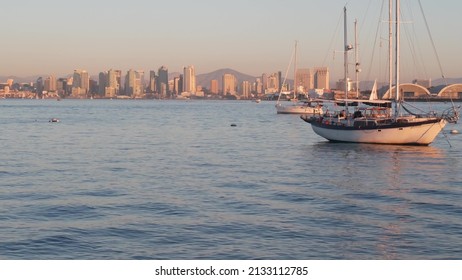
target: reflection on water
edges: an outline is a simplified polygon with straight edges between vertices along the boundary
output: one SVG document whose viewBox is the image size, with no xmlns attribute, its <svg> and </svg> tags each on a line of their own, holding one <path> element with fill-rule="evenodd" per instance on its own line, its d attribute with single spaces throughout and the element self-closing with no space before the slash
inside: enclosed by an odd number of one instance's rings
<svg viewBox="0 0 462 280">
<path fill-rule="evenodd" d="M 460 192 L 450 185 L 445 184 L 447 170 L 451 163 L 448 159 L 447 150 L 435 147 L 354 144 L 347 144 L 323 142 L 312 145 L 308 153 L 308 157 L 319 158 L 319 165 L 311 166 L 311 170 L 314 174 L 326 172 L 325 183 L 334 190 L 327 194 L 335 200 L 337 205 L 332 217 L 352 226 L 338 229 L 337 235 L 342 236 L 343 244 L 338 249 L 347 252 L 367 249 L 363 247 L 365 243 L 361 238 L 350 240 L 351 234 L 367 238 L 365 231 L 369 230 L 376 237 L 368 249 L 372 251 L 376 250 L 380 258 L 390 259 L 403 258 L 402 249 L 407 248 L 419 247 L 418 241 L 412 238 L 417 235 L 426 233 L 416 232 L 412 225 L 420 224 L 421 213 L 416 212 L 416 206 L 424 203 L 429 206 L 439 207 L 442 202 L 431 195 L 437 192 L 460 195 Z M 354 258 L 354 254 L 345 254 L 345 258 Z M 323 162 L 330 162 L 331 166 L 322 165 Z"/>
</svg>

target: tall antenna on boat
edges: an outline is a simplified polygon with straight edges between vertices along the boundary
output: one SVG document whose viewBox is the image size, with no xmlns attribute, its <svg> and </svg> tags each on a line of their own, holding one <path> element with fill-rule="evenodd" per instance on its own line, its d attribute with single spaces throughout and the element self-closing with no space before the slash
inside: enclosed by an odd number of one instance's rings
<svg viewBox="0 0 462 280">
<path fill-rule="evenodd" d="M 395 59 L 396 63 L 395 68 L 396 66 L 395 74 L 396 84 L 395 113 L 395 117 L 399 116 L 400 112 L 400 0 L 396 0 L 396 8 L 395 6 L 396 12 L 395 10 L 396 16 L 396 25 L 395 30 L 396 28 L 395 34 L 396 38 L 395 47 L 396 57 Z"/>
<path fill-rule="evenodd" d="M 389 91 L 390 95 L 392 95 L 393 81 L 393 25 L 392 27 L 393 19 L 393 0 L 389 0 L 389 49 L 388 48 L 389 56 Z"/>
<path fill-rule="evenodd" d="M 297 68 L 297 52 L 298 42 L 296 39 L 295 43 L 294 56 L 294 99 L 298 99 L 297 88 L 297 72 L 296 74 Z"/>
<path fill-rule="evenodd" d="M 347 9 L 345 5 L 344 10 L 344 76 L 345 88 L 344 86 L 345 94 L 345 99 L 348 99 L 348 51 L 352 48 L 348 45 L 347 36 Z M 345 102 L 346 112 L 348 112 L 348 102 Z"/>
<path fill-rule="evenodd" d="M 359 91 L 360 93 L 359 86 L 359 74 L 361 70 L 360 68 L 359 57 L 358 37 L 358 30 L 357 25 L 358 27 L 358 22 L 356 18 L 355 20 L 355 63 L 355 72 L 356 82 L 355 80 L 356 86 L 355 85 L 356 91 L 356 98 L 360 99 L 359 98 Z"/>
</svg>

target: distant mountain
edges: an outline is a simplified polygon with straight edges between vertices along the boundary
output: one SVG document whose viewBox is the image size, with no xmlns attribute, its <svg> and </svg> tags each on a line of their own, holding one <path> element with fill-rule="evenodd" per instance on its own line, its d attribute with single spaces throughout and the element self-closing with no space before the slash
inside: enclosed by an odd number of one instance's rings
<svg viewBox="0 0 462 280">
<path fill-rule="evenodd" d="M 462 83 L 462 78 L 448 78 L 444 79 L 440 78 L 438 79 L 432 80 L 432 86 L 447 85 L 455 84 L 459 84 Z"/>
<path fill-rule="evenodd" d="M 0 83 L 4 83 L 9 79 L 13 79 L 14 81 L 14 83 L 26 83 L 35 82 L 39 77 L 43 77 L 44 78 L 50 76 L 48 75 L 35 75 L 33 76 L 22 77 L 14 76 L 0 76 Z"/>
<path fill-rule="evenodd" d="M 222 82 L 222 78 L 224 74 L 231 74 L 235 76 L 238 81 L 239 84 L 243 82 L 244 81 L 254 82 L 256 78 L 256 77 L 233 70 L 234 69 L 224 68 L 226 69 L 221 69 L 208 73 L 204 74 L 200 74 L 196 76 L 196 84 L 206 88 L 210 88 L 210 84 L 212 80 L 218 80 L 219 87 L 221 87 Z"/>
</svg>

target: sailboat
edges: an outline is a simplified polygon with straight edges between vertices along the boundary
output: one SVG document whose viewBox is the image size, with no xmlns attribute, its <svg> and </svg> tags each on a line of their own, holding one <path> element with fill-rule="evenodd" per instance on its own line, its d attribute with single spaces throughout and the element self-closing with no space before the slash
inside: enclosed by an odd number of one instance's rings
<svg viewBox="0 0 462 280">
<path fill-rule="evenodd" d="M 373 86 L 373 88 L 372 88 L 369 100 L 378 100 L 379 98 L 378 99 L 377 86 L 377 82 L 375 79 Z"/>
<path fill-rule="evenodd" d="M 386 100 L 366 100 L 348 99 L 348 84 L 345 82 L 345 99 L 335 101 L 343 105 L 343 109 L 340 113 L 321 116 L 300 116 L 304 121 L 310 124 L 314 132 L 320 136 L 332 142 L 341 142 L 402 145 L 429 145 L 443 129 L 447 123 L 455 123 L 459 118 L 459 110 L 453 106 L 440 114 L 433 112 L 422 114 L 414 114 L 404 107 L 404 102 L 401 96 L 399 78 L 400 48 L 399 44 L 400 34 L 400 0 L 396 0 L 395 31 L 395 99 L 390 101 Z M 344 53 L 345 81 L 347 81 L 348 71 L 348 52 L 352 48 L 347 43 L 347 19 L 345 6 L 344 11 L 344 24 L 345 28 L 344 37 L 345 49 Z M 393 7 L 392 0 L 390 0 L 389 10 L 390 14 L 390 43 L 392 39 L 392 14 Z M 392 46 L 389 50 L 390 62 L 392 55 Z M 356 110 L 352 113 L 348 110 L 353 107 Z M 392 83 L 390 82 L 389 90 L 392 91 Z M 358 107 L 361 104 L 368 107 Z M 405 115 L 402 110 L 407 111 Z"/>
<path fill-rule="evenodd" d="M 275 106 L 278 114 L 302 114 L 308 116 L 320 115 L 323 114 L 322 101 L 318 100 L 303 100 L 305 101 L 298 100 L 297 91 L 298 93 L 297 86 L 297 79 L 296 75 L 297 65 L 297 42 L 296 40 L 294 51 L 295 52 L 294 57 L 294 85 L 293 98 L 290 99 L 290 103 L 286 102 L 282 103 L 281 104 L 280 99 L 282 95 L 287 95 L 287 93 L 280 92 L 278 99 Z M 285 81 L 287 77 L 286 74 Z"/>
</svg>

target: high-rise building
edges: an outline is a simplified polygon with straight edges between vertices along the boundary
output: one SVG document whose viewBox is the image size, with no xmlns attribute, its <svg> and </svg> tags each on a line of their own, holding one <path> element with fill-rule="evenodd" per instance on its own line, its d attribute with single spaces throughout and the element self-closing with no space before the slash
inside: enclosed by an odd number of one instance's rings
<svg viewBox="0 0 462 280">
<path fill-rule="evenodd" d="M 283 86 L 280 86 L 278 75 L 277 73 L 270 74 L 272 75 L 267 76 L 267 80 L 266 91 L 269 92 L 279 92 L 279 88 Z"/>
<path fill-rule="evenodd" d="M 185 92 L 194 93 L 196 90 L 196 78 L 194 66 L 186 66 L 188 67 L 184 67 L 183 83 L 183 91 Z"/>
<path fill-rule="evenodd" d="M 168 74 L 168 68 L 165 66 L 161 66 L 158 70 L 158 74 L 156 88 L 157 86 L 157 92 L 162 96 L 167 96 L 168 92 L 168 85 L 169 81 Z"/>
<path fill-rule="evenodd" d="M 173 80 L 173 88 L 172 93 L 175 95 L 177 95 L 181 93 L 181 88 L 180 77 L 175 77 Z"/>
<path fill-rule="evenodd" d="M 230 74 L 224 74 L 222 80 L 223 78 L 222 87 L 223 85 L 222 91 L 224 95 L 230 94 L 234 95 L 235 93 L 236 95 L 237 81 L 234 75 Z"/>
<path fill-rule="evenodd" d="M 329 84 L 330 82 L 329 71 L 327 67 L 317 67 L 319 68 L 315 68 L 314 73 L 315 71 L 314 78 L 314 87 L 317 89 L 330 89 L 330 85 Z"/>
<path fill-rule="evenodd" d="M 62 96 L 66 95 L 67 91 L 67 79 L 65 78 L 59 78 L 57 82 L 57 93 L 61 96 Z"/>
<path fill-rule="evenodd" d="M 268 75 L 265 73 L 263 73 L 261 78 L 262 86 L 262 91 L 265 92 L 266 92 L 266 91 L 268 87 Z"/>
<path fill-rule="evenodd" d="M 300 91 L 306 94 L 309 90 L 314 88 L 314 78 L 311 69 L 297 69 L 296 74 L 297 87 L 300 93 Z"/>
<path fill-rule="evenodd" d="M 78 97 L 87 96 L 85 95 L 89 92 L 90 86 L 89 79 L 89 75 L 87 71 L 78 69 L 74 70 L 72 88 L 72 95 Z"/>
<path fill-rule="evenodd" d="M 151 69 L 150 73 L 149 82 L 148 90 L 151 94 L 152 93 L 156 92 L 156 88 L 157 78 L 155 71 L 152 71 Z"/>
<path fill-rule="evenodd" d="M 247 99 L 249 99 L 251 95 L 251 83 L 248 81 L 243 81 L 241 85 L 241 97 Z"/>
<path fill-rule="evenodd" d="M 100 96 L 104 96 L 105 94 L 105 90 L 107 86 L 108 73 L 106 72 L 100 72 L 99 74 L 98 89 L 98 93 Z"/>
<path fill-rule="evenodd" d="M 279 70 L 277 74 L 278 80 L 278 92 L 281 92 L 282 90 L 282 85 L 283 81 L 282 76 L 282 72 L 280 71 Z"/>
<path fill-rule="evenodd" d="M 180 74 L 178 82 L 178 94 L 182 94 L 180 93 L 184 92 L 184 75 L 182 74 Z"/>
<path fill-rule="evenodd" d="M 214 79 L 215 80 L 211 80 L 210 89 L 210 93 L 214 94 L 218 94 L 219 92 L 219 85 L 218 80 Z"/>
<path fill-rule="evenodd" d="M 35 86 L 36 90 L 36 95 L 37 93 L 38 98 L 42 98 L 44 88 L 44 84 L 43 79 L 44 78 L 40 77 L 36 80 Z"/>
<path fill-rule="evenodd" d="M 144 96 L 144 71 L 140 70 L 137 71 L 130 69 L 125 77 L 125 94 L 134 98 L 140 98 Z"/>
<path fill-rule="evenodd" d="M 44 90 L 48 92 L 55 92 L 57 89 L 57 84 L 56 79 L 55 77 L 51 75 L 45 79 L 44 86 Z"/>
<path fill-rule="evenodd" d="M 254 91 L 258 94 L 262 94 L 263 92 L 263 85 L 260 78 L 257 78 L 255 82 Z"/>
<path fill-rule="evenodd" d="M 120 84 L 121 72 L 120 70 L 116 70 L 110 69 L 107 74 L 107 90 L 106 95 L 110 95 L 109 96 L 109 97 L 113 97 L 118 95 L 120 91 Z"/>
</svg>

